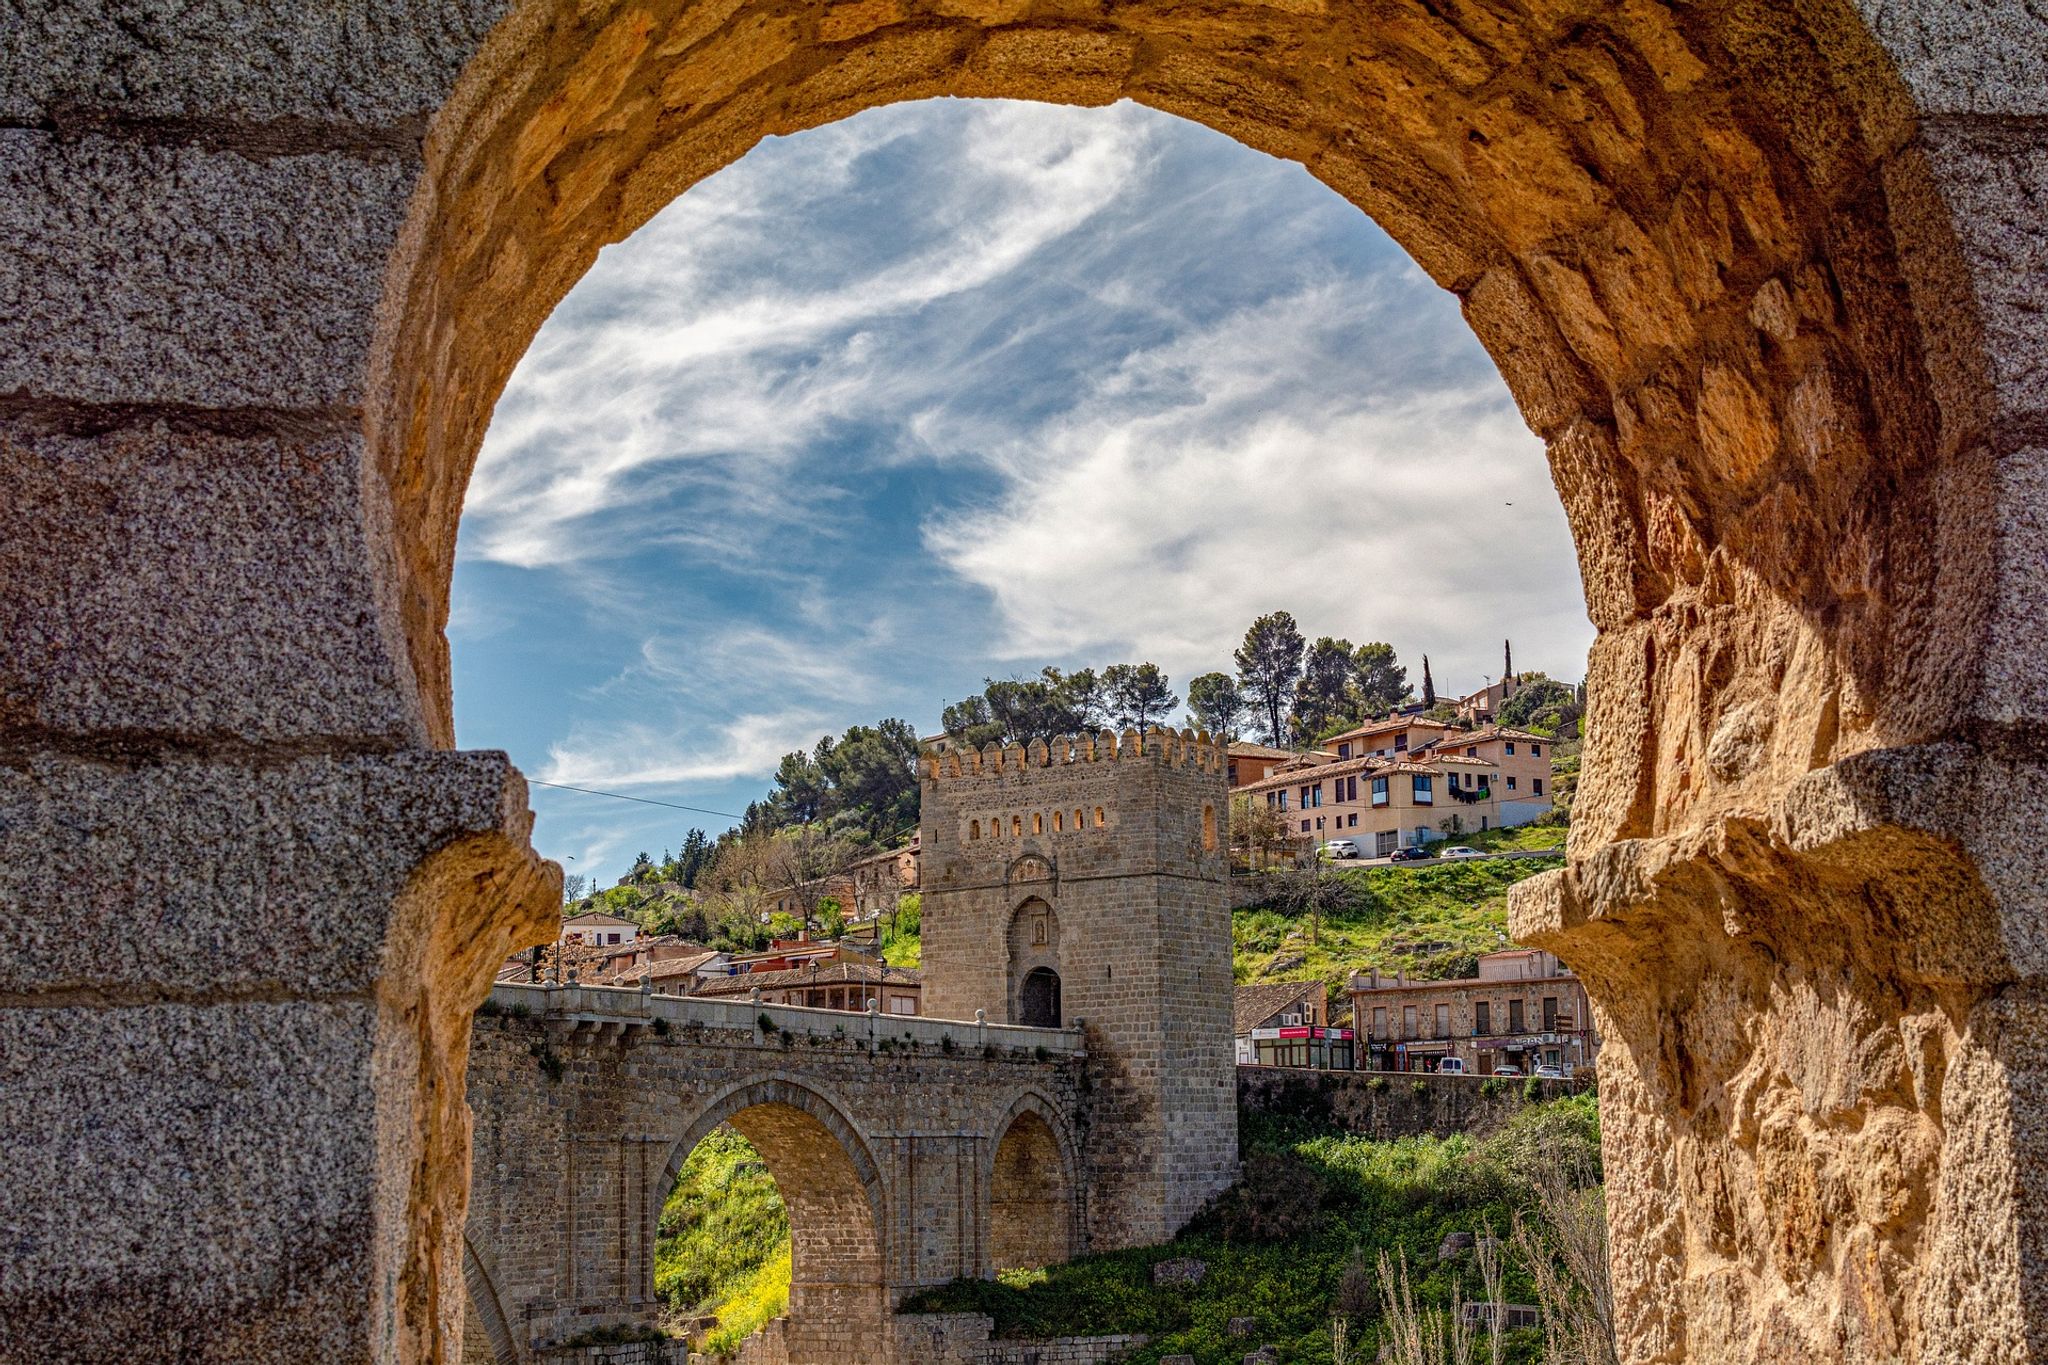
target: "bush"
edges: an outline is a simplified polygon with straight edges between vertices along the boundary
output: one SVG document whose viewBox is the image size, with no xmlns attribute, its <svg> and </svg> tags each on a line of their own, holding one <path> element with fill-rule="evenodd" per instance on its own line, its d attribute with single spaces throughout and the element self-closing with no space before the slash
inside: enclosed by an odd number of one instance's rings
<svg viewBox="0 0 2048 1365">
<path fill-rule="evenodd" d="M 1274 1243 L 1304 1238 L 1315 1232 L 1323 1220 L 1323 1205 L 1330 1185 L 1320 1169 L 1292 1153 L 1261 1152 L 1249 1156 L 1244 1163 L 1242 1180 L 1221 1196 L 1212 1207 L 1209 1223 L 1224 1241 L 1238 1243 Z"/>
<path fill-rule="evenodd" d="M 1543 1086 L 1540 1079 L 1532 1075 L 1524 1081 L 1522 1095 L 1525 1102 L 1533 1104 L 1541 1102 L 1544 1096 Z"/>
</svg>

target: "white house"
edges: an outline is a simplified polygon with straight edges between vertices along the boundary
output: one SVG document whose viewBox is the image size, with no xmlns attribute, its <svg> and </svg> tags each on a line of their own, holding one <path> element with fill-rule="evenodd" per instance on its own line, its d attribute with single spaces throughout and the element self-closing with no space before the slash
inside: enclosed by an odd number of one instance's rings
<svg viewBox="0 0 2048 1365">
<path fill-rule="evenodd" d="M 631 945 L 639 935 L 639 927 L 631 921 L 600 912 L 588 912 L 566 920 L 562 924 L 560 942 L 579 941 L 590 946 Z"/>
</svg>

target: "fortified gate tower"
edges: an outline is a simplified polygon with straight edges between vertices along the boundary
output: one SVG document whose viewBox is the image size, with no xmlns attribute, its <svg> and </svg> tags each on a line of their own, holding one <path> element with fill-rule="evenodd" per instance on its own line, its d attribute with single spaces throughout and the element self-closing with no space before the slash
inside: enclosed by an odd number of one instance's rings
<svg viewBox="0 0 2048 1365">
<path fill-rule="evenodd" d="M 1089 1109 L 1089 1245 L 1097 1251 L 1166 1240 L 1237 1175 L 1235 1079 L 1231 1034 L 1232 976 L 1224 835 L 1227 806 L 1225 750 L 1207 735 L 1157 730 L 936 755 L 924 759 L 921 823 L 925 1010 L 934 1017 L 970 1018 L 981 1009 L 991 1022 L 1085 1026 L 1094 1094 Z"/>
</svg>

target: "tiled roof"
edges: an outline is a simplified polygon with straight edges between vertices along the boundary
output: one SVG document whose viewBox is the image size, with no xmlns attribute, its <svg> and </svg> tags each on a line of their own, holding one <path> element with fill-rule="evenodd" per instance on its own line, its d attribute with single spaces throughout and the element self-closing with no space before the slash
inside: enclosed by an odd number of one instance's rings
<svg viewBox="0 0 2048 1365">
<path fill-rule="evenodd" d="M 601 912 L 586 912 L 563 921 L 563 927 L 584 926 L 621 927 L 636 928 L 640 927 L 632 921 Z"/>
<path fill-rule="evenodd" d="M 1317 782 L 1327 778 L 1366 772 L 1385 765 L 1387 760 L 1368 756 L 1359 758 L 1332 761 L 1310 769 L 1299 769 L 1274 773 L 1253 783 L 1245 784 L 1235 789 L 1239 792 L 1253 792 L 1278 789 L 1296 785 L 1302 777 L 1312 775 Z"/>
<path fill-rule="evenodd" d="M 1233 1035 L 1243 1035 L 1291 1005 L 1324 989 L 1320 980 L 1262 983 L 1236 987 L 1233 999 Z"/>
<path fill-rule="evenodd" d="M 915 969 L 883 966 L 860 961 L 840 961 L 778 971 L 746 973 L 712 980 L 692 993 L 705 996 L 748 995 L 755 989 L 768 990 L 844 984 L 882 984 L 921 985 L 921 973 Z"/>
<path fill-rule="evenodd" d="M 1295 756 L 1296 751 L 1253 743 L 1246 741 L 1233 741 L 1227 747 L 1227 754 L 1231 756 L 1285 759 Z"/>
</svg>

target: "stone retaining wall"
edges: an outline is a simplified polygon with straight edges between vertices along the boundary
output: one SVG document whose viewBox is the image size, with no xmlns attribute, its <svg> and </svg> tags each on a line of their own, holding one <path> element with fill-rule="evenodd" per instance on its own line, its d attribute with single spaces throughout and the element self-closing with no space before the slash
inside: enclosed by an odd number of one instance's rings
<svg viewBox="0 0 2048 1365">
<path fill-rule="evenodd" d="M 990 1340 L 994 1320 L 983 1314 L 959 1313 L 951 1314 L 909 1314 L 896 1319 L 896 1358 L 922 1365 L 1107 1365 L 1144 1346 L 1150 1339 L 1141 1334 L 1066 1337 L 1041 1340 Z M 770 1365 L 745 1356 L 740 1365 Z"/>
<path fill-rule="evenodd" d="M 1505 1122 L 1526 1104 L 1524 1079 L 1505 1077 L 1492 1095 L 1485 1092 L 1487 1078 L 1359 1071 L 1330 1071 L 1239 1065 L 1237 1089 L 1241 1112 L 1308 1118 L 1332 1123 L 1346 1130 L 1378 1139 L 1491 1131 Z M 1538 1081 L 1544 1100 L 1570 1094 L 1585 1087 L 1570 1081 Z"/>
</svg>

